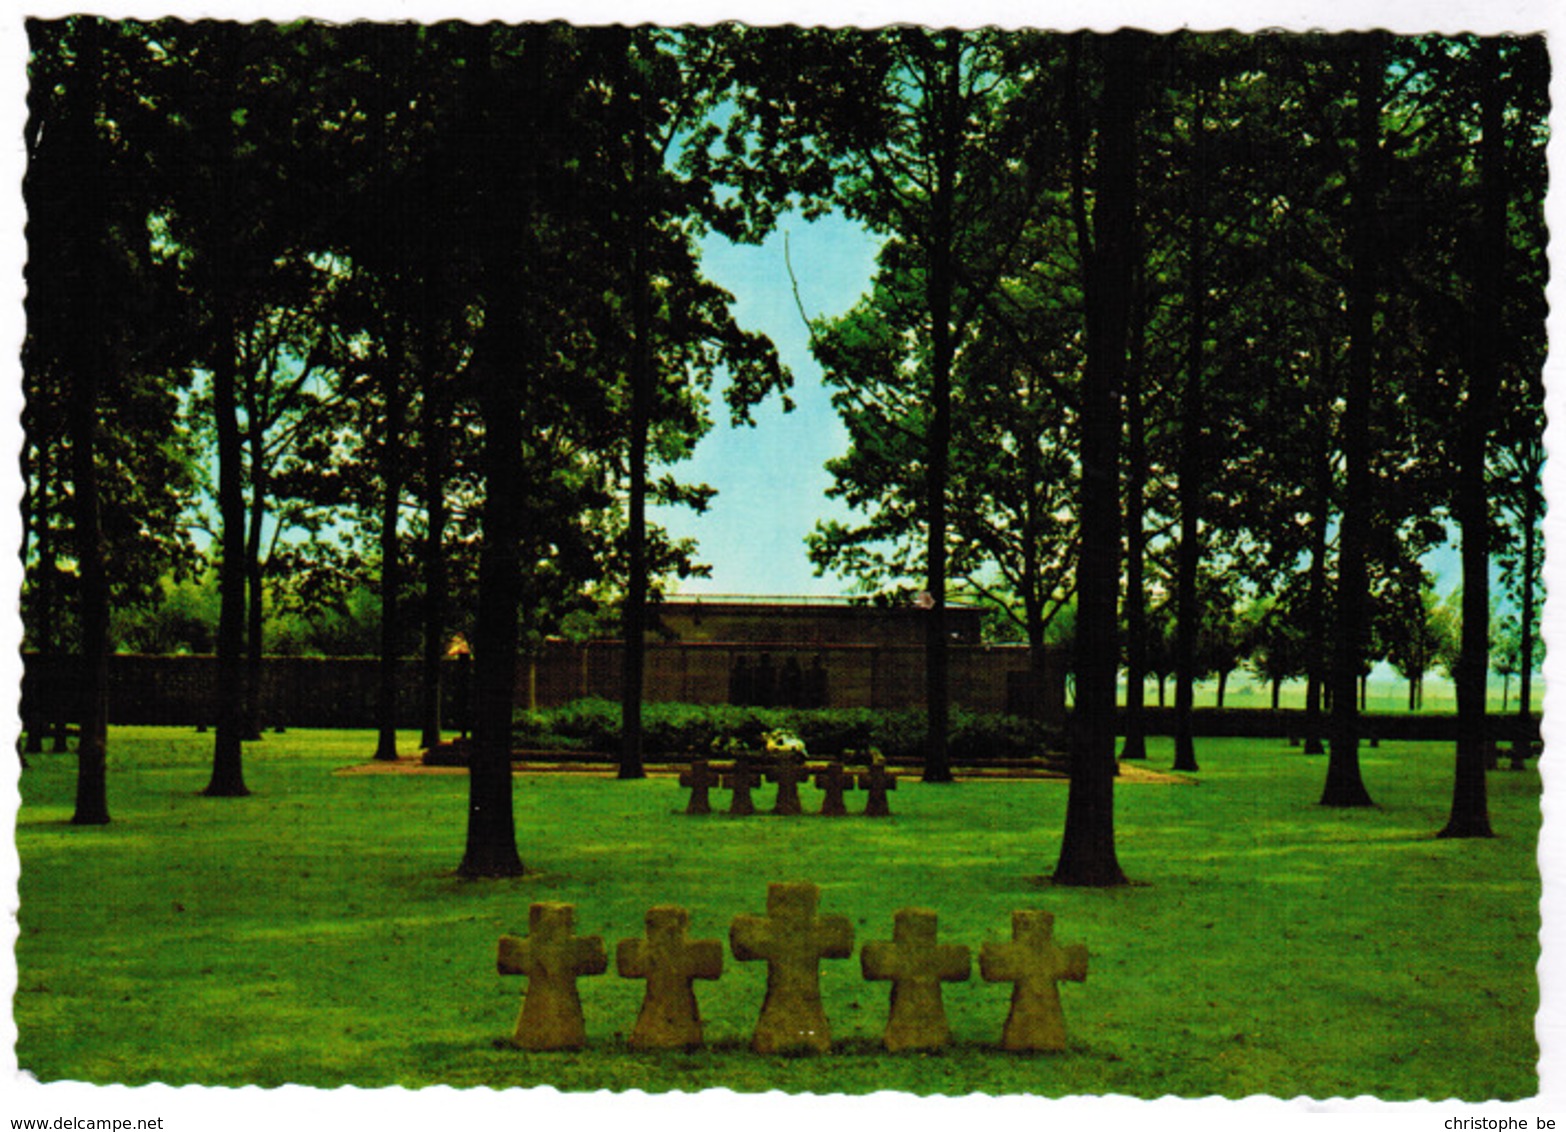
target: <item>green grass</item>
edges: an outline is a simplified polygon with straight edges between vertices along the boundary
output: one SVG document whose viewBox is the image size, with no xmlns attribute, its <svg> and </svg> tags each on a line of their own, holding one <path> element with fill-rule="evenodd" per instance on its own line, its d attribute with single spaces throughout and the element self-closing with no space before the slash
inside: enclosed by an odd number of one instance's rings
<svg viewBox="0 0 1566 1132">
<path fill-rule="evenodd" d="M 1049 887 L 1068 792 L 1061 782 L 900 783 L 890 821 L 683 816 L 683 794 L 669 777 L 628 784 L 589 776 L 523 777 L 516 787 L 518 840 L 530 875 L 510 881 L 462 882 L 451 875 L 461 853 L 467 784 L 462 775 L 333 775 L 373 751 L 370 734 L 296 731 L 246 747 L 249 799 L 202 799 L 210 737 L 183 730 L 120 728 L 111 733 L 111 826 L 70 827 L 74 758 L 38 755 L 23 776 L 17 840 L 22 869 L 15 1011 L 18 1065 L 43 1080 L 139 1083 L 558 1086 L 567 1089 L 699 1089 L 1068 1094 L 1519 1098 L 1536 1094 L 1539 775 L 1533 770 L 1490 774 L 1493 841 L 1436 841 L 1448 805 L 1453 761 L 1447 746 L 1389 743 L 1361 755 L 1375 810 L 1337 811 L 1316 806 L 1325 764 L 1275 742 L 1202 741 L 1199 785 L 1125 784 L 1116 789 L 1118 845 L 1132 887 L 1082 891 Z M 765 984 L 761 965 L 727 959 L 721 980 L 697 985 L 711 1046 L 699 1053 L 650 1056 L 625 1049 L 643 985 L 611 974 L 580 981 L 591 1044 L 581 1053 L 527 1054 L 508 1047 L 524 981 L 495 974 L 496 938 L 526 929 L 528 903 L 542 898 L 576 903 L 578 930 L 614 941 L 640 934 L 647 905 L 675 901 L 692 909 L 692 935 L 725 939 L 734 914 L 763 911 L 766 881 L 803 878 L 823 885 L 823 911 L 849 914 L 859 943 L 890 937 L 892 912 L 917 903 L 939 911 L 943 940 L 971 945 L 1007 936 L 1012 909 L 1038 906 L 1055 912 L 1057 939 L 1089 945 L 1089 981 L 1062 987 L 1071 1047 L 1057 1056 L 1010 1056 L 996 1050 L 1009 988 L 975 980 L 945 991 L 956 1045 L 940 1055 L 890 1056 L 878 1050 L 889 990 L 859 978 L 858 959 L 824 962 L 823 993 L 838 1045 L 830 1057 L 766 1058 L 745 1049 Z M 1169 748 L 1154 741 L 1152 767 L 1168 766 Z"/>
</svg>

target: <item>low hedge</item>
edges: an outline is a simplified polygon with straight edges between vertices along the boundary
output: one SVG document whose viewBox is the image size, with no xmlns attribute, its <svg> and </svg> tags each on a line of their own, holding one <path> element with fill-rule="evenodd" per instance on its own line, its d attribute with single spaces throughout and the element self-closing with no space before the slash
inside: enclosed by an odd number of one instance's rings
<svg viewBox="0 0 1566 1132">
<path fill-rule="evenodd" d="M 643 707 L 643 748 L 645 755 L 684 758 L 714 751 L 733 740 L 737 745 L 759 749 L 765 733 L 785 729 L 801 738 L 811 758 L 836 758 L 874 748 L 891 761 L 922 759 L 926 730 L 926 714 L 921 710 L 878 711 L 862 708 L 794 709 L 650 702 Z M 553 709 L 520 712 L 513 725 L 514 746 L 528 750 L 616 752 L 620 744 L 620 704 L 599 698 L 586 698 Z M 1059 732 L 1040 722 L 1010 715 L 975 713 L 955 708 L 950 713 L 949 748 L 953 761 L 1036 758 L 1061 747 Z"/>
</svg>

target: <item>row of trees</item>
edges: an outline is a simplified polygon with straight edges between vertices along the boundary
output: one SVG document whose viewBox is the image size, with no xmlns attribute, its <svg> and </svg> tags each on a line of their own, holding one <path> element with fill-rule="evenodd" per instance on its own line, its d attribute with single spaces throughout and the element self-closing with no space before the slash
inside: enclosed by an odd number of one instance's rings
<svg viewBox="0 0 1566 1132">
<path fill-rule="evenodd" d="M 1170 611 L 1177 711 L 1176 767 L 1197 769 L 1190 714 L 1204 628 L 1233 615 L 1236 584 L 1273 611 L 1267 670 L 1308 676 L 1312 721 L 1329 698 L 1331 749 L 1325 804 L 1369 804 L 1358 768 L 1355 682 L 1375 657 L 1371 626 L 1386 625 L 1385 650 L 1415 682 L 1431 664 L 1422 555 L 1455 531 L 1461 541 L 1463 605 L 1455 670 L 1464 725 L 1450 834 L 1488 833 L 1480 750 L 1491 603 L 1489 560 L 1499 558 L 1519 628 L 1517 671 L 1532 673 L 1538 597 L 1542 405 L 1546 55 L 1540 40 L 1458 37 L 1193 35 L 1095 40 L 950 33 L 944 71 L 906 62 L 881 94 L 912 153 L 864 154 L 865 183 L 896 201 L 908 195 L 933 211 L 923 223 L 865 221 L 888 234 L 873 290 L 852 313 L 817 324 L 817 347 L 853 445 L 832 467 L 837 493 L 865 518 L 821 524 L 811 544 L 818 565 L 852 573 L 872 587 L 963 591 L 1007 610 L 1031 642 L 1041 642 L 1058 612 L 1075 600 L 1078 681 L 1108 680 L 1116 647 L 1115 594 L 1085 589 L 1119 577 L 1131 701 L 1125 758 L 1142 756 L 1141 691 L 1159 636 L 1148 610 Z M 1107 762 L 1096 691 L 1077 700 L 1094 761 Z M 961 184 L 953 228 L 935 210 L 946 183 Z M 948 251 L 959 265 L 951 303 L 936 282 Z M 962 129 L 939 133 L 941 98 L 958 102 Z M 948 400 L 961 405 L 955 432 L 940 417 Z M 1095 334 L 1112 336 L 1103 365 L 1094 357 Z"/>
<path fill-rule="evenodd" d="M 105 655 L 112 607 L 147 599 L 170 569 L 217 558 L 219 692 L 211 795 L 239 794 L 268 594 L 298 610 L 327 607 L 369 570 L 380 588 L 384 756 L 391 756 L 390 664 L 404 648 L 406 594 L 422 595 L 419 636 L 431 674 L 453 624 L 467 626 L 477 660 L 467 875 L 517 872 L 508 754 L 514 658 L 520 642 L 611 607 L 627 639 L 622 777 L 638 777 L 643 610 L 655 579 L 700 567 L 647 521 L 647 501 L 704 506 L 712 490 L 666 475 L 709 427 L 718 382 L 734 423 L 790 381 L 768 342 L 741 329 L 697 262 L 700 236 L 758 240 L 785 210 L 840 210 L 884 238 L 876 280 L 858 308 L 814 326 L 814 346 L 852 438 L 834 487 L 866 520 L 820 528 L 810 553 L 870 591 L 929 594 L 927 781 L 948 781 L 944 604 L 956 592 L 991 600 L 1037 645 L 1064 604 L 1074 606 L 1077 698 L 1071 802 L 1057 880 L 1116 884 L 1112 795 L 1121 610 L 1134 697 L 1148 668 L 1149 603 L 1173 608 L 1177 706 L 1188 721 L 1205 577 L 1242 578 L 1310 631 L 1303 662 L 1313 687 L 1333 686 L 1328 804 L 1360 803 L 1353 686 L 1365 658 L 1368 595 L 1417 577 L 1417 557 L 1455 524 L 1464 546 L 1463 712 L 1453 832 L 1486 831 L 1472 683 L 1485 677 L 1492 542 L 1517 586 L 1525 642 L 1537 600 L 1545 55 L 1538 41 L 1393 36 L 1081 35 L 943 30 L 710 29 L 137 23 L 78 18 L 33 23 L 28 147 L 27 610 L 33 645 Z M 104 821 L 102 664 L 88 663 L 77 821 Z M 1176 763 L 1196 765 L 1186 722 Z M 74 640 L 57 634 L 74 593 Z"/>
</svg>

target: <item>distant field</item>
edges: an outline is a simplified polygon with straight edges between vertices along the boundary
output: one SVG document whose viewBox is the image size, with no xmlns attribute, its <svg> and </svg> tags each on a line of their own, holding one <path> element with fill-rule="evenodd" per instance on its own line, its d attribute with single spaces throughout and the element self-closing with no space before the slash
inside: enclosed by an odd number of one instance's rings
<svg viewBox="0 0 1566 1132">
<path fill-rule="evenodd" d="M 1373 677 L 1369 680 L 1366 707 L 1369 712 L 1406 713 L 1408 706 L 1408 687 L 1406 682 Z M 1271 706 L 1271 685 L 1261 685 L 1246 677 L 1231 677 L 1225 692 L 1225 706 L 1232 708 L 1267 708 Z M 1432 676 L 1424 682 L 1422 712 L 1449 713 L 1456 711 L 1455 693 L 1450 680 Z M 1518 686 L 1514 679 L 1508 695 L 1504 695 L 1501 683 L 1493 681 L 1489 689 L 1488 710 L 1497 713 L 1518 711 Z M 1280 708 L 1304 709 L 1307 688 L 1304 682 L 1290 682 L 1281 687 Z M 1217 686 L 1215 681 L 1197 681 L 1194 693 L 1196 707 L 1215 707 Z M 1532 703 L 1535 711 L 1541 710 L 1544 699 L 1543 678 L 1535 677 L 1532 688 Z M 1146 686 L 1145 703 L 1157 704 L 1157 683 L 1149 680 Z M 1166 704 L 1174 706 L 1174 681 L 1169 679 L 1165 684 Z M 1125 686 L 1122 680 L 1120 695 L 1123 704 L 1125 695 Z"/>
</svg>

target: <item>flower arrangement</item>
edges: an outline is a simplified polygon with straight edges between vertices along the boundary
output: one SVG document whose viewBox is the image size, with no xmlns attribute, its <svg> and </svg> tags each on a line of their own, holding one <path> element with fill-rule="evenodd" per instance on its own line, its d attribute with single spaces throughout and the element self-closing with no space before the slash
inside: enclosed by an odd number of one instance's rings
<svg viewBox="0 0 1566 1132">
<path fill-rule="evenodd" d="M 800 762 L 804 761 L 807 755 L 805 742 L 798 734 L 786 727 L 764 732 L 762 737 L 765 752 L 775 759 L 783 759 Z"/>
</svg>

